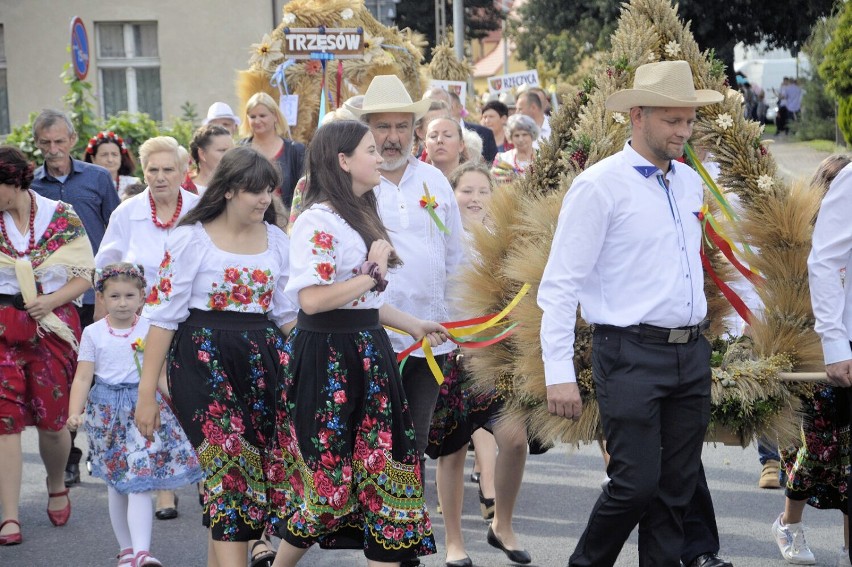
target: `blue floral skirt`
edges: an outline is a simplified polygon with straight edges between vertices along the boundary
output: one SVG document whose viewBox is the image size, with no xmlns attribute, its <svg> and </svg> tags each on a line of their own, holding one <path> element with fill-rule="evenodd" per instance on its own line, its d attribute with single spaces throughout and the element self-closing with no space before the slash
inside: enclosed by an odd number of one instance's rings
<svg viewBox="0 0 852 567">
<path fill-rule="evenodd" d="M 204 472 L 204 524 L 210 527 L 212 538 L 217 541 L 246 541 L 259 538 L 276 516 L 284 512 L 283 465 L 270 451 L 275 434 L 275 396 L 284 354 L 285 336 L 264 314 L 204 311 L 192 309 L 188 319 L 180 325 L 171 345 L 168 370 L 169 386 L 176 414 L 196 452 Z"/>
<path fill-rule="evenodd" d="M 140 434 L 135 424 L 135 412 L 138 396 L 138 384 L 109 385 L 97 380 L 89 393 L 84 424 L 88 439 L 92 468 L 92 475 L 103 480 L 121 494 L 145 492 L 155 490 L 172 490 L 199 481 L 202 476 L 197 457 L 185 434 L 174 415 L 158 393 L 157 398 L 160 408 L 161 427 L 154 433 L 154 442 L 149 441 Z"/>
<path fill-rule="evenodd" d="M 277 529 L 278 535 L 292 545 L 304 548 L 318 542 L 322 548 L 363 549 L 367 559 L 393 563 L 436 552 L 431 524 L 424 502 L 422 479 L 414 437 L 414 431 L 395 356 L 386 333 L 379 323 L 377 310 L 338 310 L 309 316 L 300 311 L 297 325 L 286 343 L 286 361 L 278 419 L 277 442 L 285 463 L 289 487 L 287 521 Z"/>
</svg>

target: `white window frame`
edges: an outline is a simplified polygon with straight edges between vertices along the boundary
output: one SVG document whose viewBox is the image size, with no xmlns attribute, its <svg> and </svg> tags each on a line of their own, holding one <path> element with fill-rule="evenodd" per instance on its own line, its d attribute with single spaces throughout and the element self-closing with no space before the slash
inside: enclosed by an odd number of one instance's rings
<svg viewBox="0 0 852 567">
<path fill-rule="evenodd" d="M 136 55 L 133 31 L 133 25 L 146 24 L 155 24 L 157 28 L 157 37 L 159 41 L 159 27 L 156 21 L 116 22 L 105 21 L 96 23 L 97 47 L 98 56 L 97 60 L 99 81 L 102 89 L 104 84 L 102 71 L 108 69 L 125 69 L 126 73 L 127 108 L 128 112 L 135 113 L 139 112 L 136 70 L 141 69 L 161 68 L 160 57 L 144 57 Z M 123 25 L 122 35 L 123 34 L 125 57 L 101 57 L 100 25 L 119 24 Z M 103 95 L 100 99 L 100 115 L 106 117 Z M 162 105 L 162 83 L 161 81 L 160 92 Z"/>
</svg>

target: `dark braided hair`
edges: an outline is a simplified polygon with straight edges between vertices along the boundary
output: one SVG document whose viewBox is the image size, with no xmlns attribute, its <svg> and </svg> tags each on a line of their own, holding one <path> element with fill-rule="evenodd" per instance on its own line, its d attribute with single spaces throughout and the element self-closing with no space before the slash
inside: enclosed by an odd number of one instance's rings
<svg viewBox="0 0 852 567">
<path fill-rule="evenodd" d="M 33 178 L 34 167 L 28 160 L 24 153 L 15 146 L 5 145 L 0 147 L 0 184 L 6 184 L 25 190 L 29 188 Z"/>
</svg>

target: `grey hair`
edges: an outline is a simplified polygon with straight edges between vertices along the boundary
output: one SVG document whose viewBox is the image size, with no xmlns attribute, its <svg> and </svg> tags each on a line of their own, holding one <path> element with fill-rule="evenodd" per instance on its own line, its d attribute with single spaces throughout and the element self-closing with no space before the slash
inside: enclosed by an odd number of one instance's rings
<svg viewBox="0 0 852 567">
<path fill-rule="evenodd" d="M 36 118 L 33 123 L 32 130 L 33 138 L 37 139 L 40 132 L 55 125 L 57 122 L 64 122 L 68 130 L 69 136 L 74 136 L 76 132 L 73 124 L 66 113 L 53 109 L 44 109 Z"/>
<path fill-rule="evenodd" d="M 161 152 L 174 154 L 176 166 L 181 174 L 185 174 L 188 168 L 189 160 L 189 152 L 179 144 L 176 139 L 170 136 L 158 136 L 147 140 L 139 147 L 139 155 L 143 170 L 146 169 L 149 157 L 153 154 Z"/>
<path fill-rule="evenodd" d="M 533 140 L 539 139 L 540 129 L 533 119 L 525 115 L 519 114 L 514 114 L 508 118 L 507 127 L 510 135 L 517 130 L 524 131 L 530 134 Z"/>
</svg>

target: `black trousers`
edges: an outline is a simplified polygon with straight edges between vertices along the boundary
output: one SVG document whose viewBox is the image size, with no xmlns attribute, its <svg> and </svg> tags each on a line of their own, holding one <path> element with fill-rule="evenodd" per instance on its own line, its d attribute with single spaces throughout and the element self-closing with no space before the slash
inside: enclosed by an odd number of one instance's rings
<svg viewBox="0 0 852 567">
<path fill-rule="evenodd" d="M 588 524 L 569 562 L 572 567 L 604 567 L 614 565 L 625 542 L 638 523 L 639 529 L 639 567 L 678 567 L 683 545 L 683 517 L 694 495 L 701 468 L 701 451 L 710 413 L 710 344 L 702 337 L 684 344 L 663 343 L 620 330 L 597 328 L 593 337 L 593 374 L 604 434 L 610 456 L 607 472 L 611 480 L 592 510 Z"/>
<path fill-rule="evenodd" d="M 407 400 L 415 431 L 415 439 L 418 455 L 423 460 L 428 442 L 429 432 L 434 411 L 440 388 L 428 366 L 426 359 L 412 356 L 405 363 L 401 374 L 403 387 Z M 447 355 L 437 355 L 435 358 L 440 368 L 444 366 Z"/>
<path fill-rule="evenodd" d="M 704 470 L 700 464 L 698 482 L 686 513 L 683 519 L 683 546 L 681 552 L 681 560 L 686 567 L 699 556 L 708 553 L 718 553 L 720 548 L 718 532 L 715 516 L 715 512 Z"/>
</svg>

